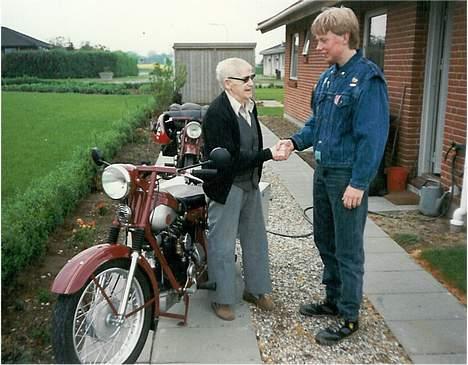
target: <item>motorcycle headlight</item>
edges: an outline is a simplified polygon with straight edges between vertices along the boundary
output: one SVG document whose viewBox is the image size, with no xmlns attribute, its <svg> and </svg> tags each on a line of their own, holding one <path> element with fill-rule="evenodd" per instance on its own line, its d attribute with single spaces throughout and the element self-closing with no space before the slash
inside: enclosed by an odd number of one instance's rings
<svg viewBox="0 0 468 365">
<path fill-rule="evenodd" d="M 115 164 L 109 166 L 104 169 L 102 176 L 102 184 L 104 192 L 108 195 L 111 199 L 118 200 L 125 198 L 128 194 L 130 190 L 130 181 L 131 181 L 129 172 L 121 165 Z"/>
<path fill-rule="evenodd" d="M 186 127 L 186 132 L 189 137 L 193 139 L 195 139 L 199 138 L 202 132 L 201 126 L 200 123 L 199 123 L 195 121 L 192 121 L 188 123 Z"/>
</svg>

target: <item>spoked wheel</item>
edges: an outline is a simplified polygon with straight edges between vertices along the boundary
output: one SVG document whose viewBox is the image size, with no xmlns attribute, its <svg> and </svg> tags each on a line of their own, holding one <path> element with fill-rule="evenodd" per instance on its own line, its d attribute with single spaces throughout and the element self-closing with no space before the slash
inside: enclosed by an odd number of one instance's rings
<svg viewBox="0 0 468 365">
<path fill-rule="evenodd" d="M 141 352 L 146 340 L 151 323 L 151 305 L 132 314 L 132 312 L 142 307 L 150 298 L 150 292 L 148 282 L 138 267 L 132 283 L 126 311 L 128 317 L 121 319 L 116 316 L 114 310 L 118 311 L 125 289 L 129 268 L 129 260 L 114 260 L 103 265 L 94 272 L 94 280 L 89 280 L 82 290 L 71 295 L 60 295 L 53 316 L 53 344 L 56 362 L 61 363 L 134 363 Z"/>
</svg>

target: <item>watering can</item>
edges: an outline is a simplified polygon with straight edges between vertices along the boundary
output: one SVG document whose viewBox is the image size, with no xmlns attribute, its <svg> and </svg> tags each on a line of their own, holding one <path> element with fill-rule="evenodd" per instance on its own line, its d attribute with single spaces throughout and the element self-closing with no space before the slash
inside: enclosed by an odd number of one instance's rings
<svg viewBox="0 0 468 365">
<path fill-rule="evenodd" d="M 446 196 L 450 192 L 444 192 L 439 183 L 430 185 L 428 180 L 426 181 L 421 188 L 420 193 L 420 199 L 418 209 L 423 215 L 430 216 L 434 217 L 439 215 L 441 206 Z"/>
</svg>

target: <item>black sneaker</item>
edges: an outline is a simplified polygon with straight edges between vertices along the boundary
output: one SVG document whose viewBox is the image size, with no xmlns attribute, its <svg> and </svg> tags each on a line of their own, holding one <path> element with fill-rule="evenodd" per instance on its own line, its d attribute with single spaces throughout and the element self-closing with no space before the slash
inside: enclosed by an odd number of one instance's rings
<svg viewBox="0 0 468 365">
<path fill-rule="evenodd" d="M 299 311 L 302 314 L 308 316 L 337 316 L 339 313 L 336 304 L 330 302 L 326 300 L 327 301 L 316 303 L 304 304 L 300 306 Z"/>
<path fill-rule="evenodd" d="M 330 345 L 328 346 L 334 345 L 347 338 L 354 334 L 359 328 L 359 324 L 357 320 L 355 321 L 351 321 L 345 320 L 344 324 L 341 324 L 341 327 L 337 329 L 328 328 L 319 332 L 315 337 L 317 343 L 324 345 Z"/>
</svg>

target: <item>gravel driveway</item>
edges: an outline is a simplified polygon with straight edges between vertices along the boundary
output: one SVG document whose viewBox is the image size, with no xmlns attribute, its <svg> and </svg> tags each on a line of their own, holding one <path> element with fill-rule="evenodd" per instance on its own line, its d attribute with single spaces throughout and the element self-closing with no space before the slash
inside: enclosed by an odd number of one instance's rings
<svg viewBox="0 0 468 365">
<path fill-rule="evenodd" d="M 302 316 L 298 312 L 299 305 L 308 301 L 316 301 L 324 298 L 324 289 L 321 283 L 322 264 L 318 252 L 311 238 L 286 238 L 268 233 L 270 252 L 270 267 L 273 284 L 272 296 L 277 306 L 273 312 L 263 312 L 251 306 L 252 318 L 263 363 L 412 363 L 401 346 L 389 330 L 382 317 L 378 314 L 369 301 L 365 297 L 360 316 L 360 330 L 351 338 L 334 347 L 320 346 L 315 342 L 314 335 L 321 329 L 333 325 L 335 321 L 329 318 L 311 318 Z M 267 165 L 264 170 L 262 180 L 271 183 L 271 197 L 269 209 L 268 231 L 297 235 L 310 232 L 312 228 L 303 217 L 301 209 L 285 187 L 281 184 L 279 179 Z"/>
</svg>

